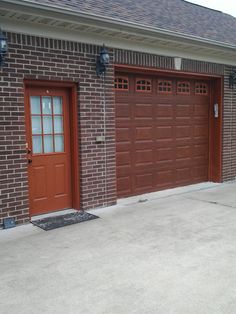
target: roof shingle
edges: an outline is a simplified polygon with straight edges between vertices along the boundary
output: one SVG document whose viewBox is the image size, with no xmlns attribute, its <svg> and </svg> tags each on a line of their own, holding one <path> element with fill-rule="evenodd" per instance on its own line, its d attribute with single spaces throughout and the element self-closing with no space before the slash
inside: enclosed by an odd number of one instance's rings
<svg viewBox="0 0 236 314">
<path fill-rule="evenodd" d="M 56 5 L 62 8 L 66 8 L 81 12 L 94 14 L 105 17 L 117 19 L 127 22 L 132 22 L 151 27 L 178 32 L 185 34 L 230 44 L 236 45 L 236 38 L 235 34 L 236 28 L 236 18 L 224 13 L 193 4 L 182 0 L 105 0 L 30 0 L 33 2 L 48 5 Z"/>
</svg>

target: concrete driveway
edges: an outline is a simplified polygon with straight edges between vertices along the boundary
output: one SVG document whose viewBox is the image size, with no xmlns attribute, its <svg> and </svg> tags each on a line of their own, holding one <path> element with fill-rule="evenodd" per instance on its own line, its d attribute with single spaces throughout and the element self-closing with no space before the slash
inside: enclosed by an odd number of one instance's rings
<svg viewBox="0 0 236 314">
<path fill-rule="evenodd" d="M 202 184 L 193 186 L 166 191 L 120 201 L 117 206 L 94 211 L 102 218 L 46 232 L 30 224 L 12 229 L 0 231 L 0 313 L 33 314 L 56 313 L 95 314 L 99 313 L 110 314 L 152 313 L 159 314 L 204 314 L 231 314 L 236 313 L 236 184 Z"/>
</svg>

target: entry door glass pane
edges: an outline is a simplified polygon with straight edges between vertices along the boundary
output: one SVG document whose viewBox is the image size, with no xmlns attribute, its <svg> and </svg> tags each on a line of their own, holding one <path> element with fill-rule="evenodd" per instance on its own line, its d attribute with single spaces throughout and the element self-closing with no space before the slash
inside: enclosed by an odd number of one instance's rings
<svg viewBox="0 0 236 314">
<path fill-rule="evenodd" d="M 63 120 L 62 116 L 54 116 L 54 133 L 63 133 Z"/>
<path fill-rule="evenodd" d="M 44 134 L 51 134 L 53 133 L 52 128 L 52 117 L 50 116 L 44 116 L 43 119 L 43 130 Z"/>
<path fill-rule="evenodd" d="M 42 134 L 41 116 L 32 116 L 32 134 Z"/>
<path fill-rule="evenodd" d="M 62 114 L 62 97 L 55 96 L 57 97 L 53 97 L 53 108 L 54 114 Z"/>
<path fill-rule="evenodd" d="M 33 153 L 36 154 L 41 153 L 43 152 L 42 141 L 42 136 L 33 136 L 32 140 L 33 148 Z"/>
<path fill-rule="evenodd" d="M 51 135 L 45 135 L 44 138 L 44 153 L 52 153 L 54 151 L 53 146 L 53 136 Z"/>
<path fill-rule="evenodd" d="M 52 114 L 52 104 L 51 97 L 42 97 L 42 108 L 43 114 Z"/>
<path fill-rule="evenodd" d="M 55 152 L 64 152 L 64 136 L 62 135 L 55 135 Z"/>
<path fill-rule="evenodd" d="M 31 96 L 30 98 L 31 110 L 31 114 L 41 114 L 40 100 L 40 96 Z"/>
</svg>

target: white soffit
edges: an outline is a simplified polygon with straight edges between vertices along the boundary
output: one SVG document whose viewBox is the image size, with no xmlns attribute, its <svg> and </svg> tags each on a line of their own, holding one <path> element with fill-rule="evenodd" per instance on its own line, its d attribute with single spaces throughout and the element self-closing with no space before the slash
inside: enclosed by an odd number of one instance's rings
<svg viewBox="0 0 236 314">
<path fill-rule="evenodd" d="M 203 42 L 199 42 L 195 39 L 185 38 L 178 38 L 173 35 L 163 33 L 158 35 L 157 32 L 133 28 L 135 27 L 128 28 L 123 25 L 110 24 L 100 20 L 90 20 L 86 18 L 67 15 L 52 11 L 37 10 L 36 13 L 34 8 L 26 9 L 22 12 L 21 6 L 13 6 L 12 8 L 9 0 L 8 5 L 4 6 L 0 5 L 0 26 L 4 31 L 8 31 L 52 38 L 86 43 L 100 45 L 104 43 L 110 47 L 130 50 L 175 57 L 175 56 L 203 61 L 232 65 L 236 66 L 236 47 L 228 45 L 221 47 L 220 44 Z"/>
</svg>

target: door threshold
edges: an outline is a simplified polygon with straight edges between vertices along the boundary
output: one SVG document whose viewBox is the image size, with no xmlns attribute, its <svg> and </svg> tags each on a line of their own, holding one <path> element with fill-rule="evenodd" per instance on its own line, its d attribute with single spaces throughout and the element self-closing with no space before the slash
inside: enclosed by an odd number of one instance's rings
<svg viewBox="0 0 236 314">
<path fill-rule="evenodd" d="M 64 209 L 66 210 L 61 210 L 52 212 L 47 214 L 43 214 L 37 215 L 31 217 L 31 221 L 33 221 L 41 219 L 50 217 L 59 216 L 71 213 L 78 212 L 78 210 L 72 209 Z"/>
</svg>

